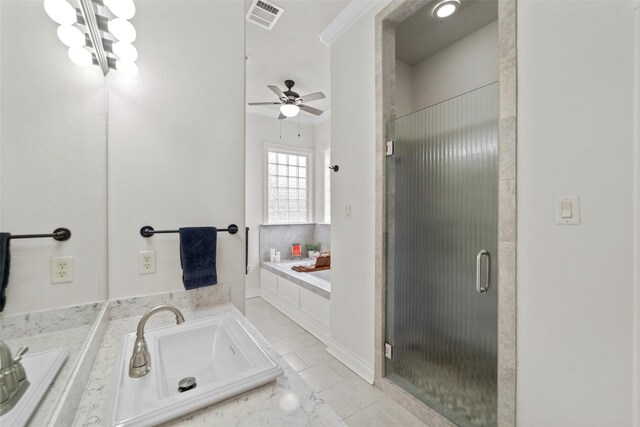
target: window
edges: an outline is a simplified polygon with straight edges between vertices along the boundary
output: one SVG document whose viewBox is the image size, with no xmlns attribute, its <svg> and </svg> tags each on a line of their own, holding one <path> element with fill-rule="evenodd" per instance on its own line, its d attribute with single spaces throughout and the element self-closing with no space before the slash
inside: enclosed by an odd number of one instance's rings
<svg viewBox="0 0 640 427">
<path fill-rule="evenodd" d="M 267 223 L 303 223 L 310 222 L 310 191 L 311 185 L 310 178 L 311 152 L 307 152 L 293 148 L 289 149 L 267 145 L 265 149 L 266 153 L 266 219 Z"/>
</svg>

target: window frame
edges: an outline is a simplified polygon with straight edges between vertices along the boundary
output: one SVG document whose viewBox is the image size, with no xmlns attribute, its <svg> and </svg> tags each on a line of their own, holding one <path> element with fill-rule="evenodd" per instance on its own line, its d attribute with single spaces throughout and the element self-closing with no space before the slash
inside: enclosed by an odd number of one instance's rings
<svg viewBox="0 0 640 427">
<path fill-rule="evenodd" d="M 268 225 L 299 224 L 314 224 L 314 187 L 315 183 L 314 168 L 314 150 L 310 148 L 299 147 L 286 144 L 281 144 L 263 141 L 263 153 L 262 166 L 263 186 L 262 191 L 263 197 L 262 210 L 263 224 Z M 268 157 L 268 152 L 273 152 L 285 154 L 289 154 L 307 157 L 307 189 L 308 211 L 308 217 L 306 222 L 288 222 L 284 223 L 276 222 L 269 222 L 268 195 L 268 180 L 269 176 L 268 165 L 269 164 Z"/>
</svg>

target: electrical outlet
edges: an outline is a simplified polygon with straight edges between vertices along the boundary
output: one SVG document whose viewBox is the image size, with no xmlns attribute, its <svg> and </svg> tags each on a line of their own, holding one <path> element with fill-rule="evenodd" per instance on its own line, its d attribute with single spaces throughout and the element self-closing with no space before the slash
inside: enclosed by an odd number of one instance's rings
<svg viewBox="0 0 640 427">
<path fill-rule="evenodd" d="M 139 274 L 147 274 L 156 272 L 156 260 L 155 251 L 139 251 L 138 254 L 138 260 Z"/>
<path fill-rule="evenodd" d="M 64 283 L 73 281 L 74 265 L 74 260 L 73 256 L 66 256 L 62 257 L 51 257 L 51 283 Z"/>
</svg>

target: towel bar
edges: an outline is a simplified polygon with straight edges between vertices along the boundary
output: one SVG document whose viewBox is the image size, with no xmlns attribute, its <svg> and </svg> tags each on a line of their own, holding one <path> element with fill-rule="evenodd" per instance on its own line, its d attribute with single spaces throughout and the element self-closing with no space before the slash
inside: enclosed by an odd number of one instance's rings
<svg viewBox="0 0 640 427">
<path fill-rule="evenodd" d="M 16 239 L 21 239 L 42 238 L 52 238 L 58 241 L 65 241 L 71 238 L 71 231 L 66 228 L 57 228 L 50 234 L 37 234 L 15 235 L 11 235 L 9 239 L 11 240 Z"/>
<path fill-rule="evenodd" d="M 179 230 L 154 230 L 154 228 L 150 226 L 145 226 L 140 229 L 140 235 L 143 237 L 150 237 L 156 234 L 175 233 L 179 233 Z M 234 224 L 230 224 L 227 228 L 223 229 L 217 229 L 218 232 L 227 232 L 230 234 L 236 234 L 239 230 L 238 226 Z"/>
</svg>

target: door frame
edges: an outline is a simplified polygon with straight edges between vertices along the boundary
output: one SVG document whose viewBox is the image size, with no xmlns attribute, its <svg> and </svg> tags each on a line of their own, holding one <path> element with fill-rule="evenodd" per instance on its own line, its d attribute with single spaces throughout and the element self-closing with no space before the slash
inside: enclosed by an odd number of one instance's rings
<svg viewBox="0 0 640 427">
<path fill-rule="evenodd" d="M 516 241 L 516 158 L 517 136 L 517 67 L 516 30 L 516 0 L 498 0 L 500 104 L 498 153 L 499 157 L 498 237 L 498 427 L 512 427 L 516 425 Z M 386 219 L 385 162 L 386 123 L 396 118 L 395 103 L 395 27 L 425 5 L 422 0 L 394 0 L 377 14 L 375 23 L 376 73 L 376 230 L 375 313 L 375 385 L 401 403 L 411 412 L 429 425 L 436 427 L 453 425 L 448 419 L 385 377 L 384 350 L 386 324 L 386 246 Z"/>
</svg>

